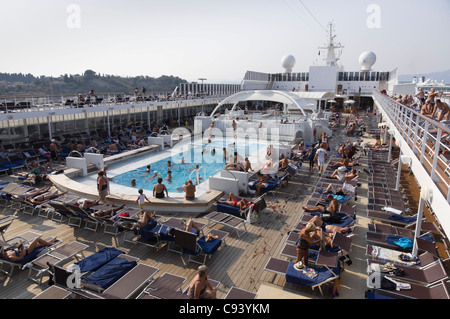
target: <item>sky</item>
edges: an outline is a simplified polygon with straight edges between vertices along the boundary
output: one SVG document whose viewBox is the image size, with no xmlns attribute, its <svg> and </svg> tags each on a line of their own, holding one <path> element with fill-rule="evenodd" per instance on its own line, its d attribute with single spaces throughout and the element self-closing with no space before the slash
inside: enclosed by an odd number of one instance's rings
<svg viewBox="0 0 450 319">
<path fill-rule="evenodd" d="M 327 24 L 332 21 L 337 36 L 335 40 L 344 46 L 340 61 L 347 71 L 359 71 L 359 55 L 366 51 L 373 51 L 378 59 L 373 68 L 378 71 L 390 71 L 398 67 L 399 74 L 416 74 L 450 70 L 450 36 L 450 0 L 210 0 L 0 0 L 0 48 L 0 73 L 30 73 L 36 76 L 59 76 L 65 74 L 80 74 L 89 69 L 101 74 L 158 77 L 164 75 L 178 76 L 189 81 L 206 78 L 205 83 L 240 83 L 247 70 L 269 73 L 284 72 L 280 62 L 284 55 L 293 55 L 297 62 L 292 72 L 308 72 L 310 65 L 319 65 L 325 54 L 318 55 L 318 47 L 327 44 Z"/>
</svg>

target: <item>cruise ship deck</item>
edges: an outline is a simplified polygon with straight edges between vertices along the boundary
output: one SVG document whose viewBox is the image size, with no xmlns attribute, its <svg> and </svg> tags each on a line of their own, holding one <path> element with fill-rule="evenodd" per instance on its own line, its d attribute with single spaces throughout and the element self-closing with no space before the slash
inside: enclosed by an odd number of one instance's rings
<svg viewBox="0 0 450 319">
<path fill-rule="evenodd" d="M 258 299 L 364 299 L 367 288 L 367 277 L 366 234 L 371 221 L 367 216 L 369 201 L 369 185 L 371 177 L 368 173 L 371 152 L 364 154 L 361 148 L 357 198 L 347 204 L 356 208 L 356 220 L 350 255 L 352 265 L 346 265 L 340 276 L 339 297 L 332 297 L 332 285 L 326 285 L 322 293 L 318 290 L 287 283 L 285 276 L 264 270 L 271 257 L 293 261 L 281 254 L 288 236 L 296 227 L 304 213 L 302 206 L 310 201 L 320 178 L 316 170 L 312 176 L 306 162 L 285 188 L 281 188 L 265 196 L 267 207 L 260 215 L 256 222 L 246 225 L 246 232 L 239 236 L 227 227 L 216 225 L 211 227 L 229 232 L 226 242 L 206 263 L 209 268 L 209 278 L 220 282 L 216 296 L 221 299 L 225 298 L 230 288 L 237 287 L 255 293 Z M 187 261 L 187 257 L 168 251 L 166 246 L 159 250 L 143 245 L 123 242 L 123 233 L 116 236 L 105 234 L 101 228 L 94 232 L 87 229 L 74 227 L 45 218 L 20 212 L 8 207 L 1 210 L 0 219 L 9 216 L 17 216 L 4 235 L 7 239 L 31 231 L 41 234 L 43 239 L 49 236 L 56 236 L 65 243 L 75 241 L 88 245 L 83 255 L 88 256 L 105 247 L 111 246 L 119 248 L 129 255 L 139 258 L 139 262 L 159 269 L 155 276 L 157 278 L 166 272 L 187 278 L 181 289 L 185 290 L 196 273 L 198 264 Z M 16 269 L 11 277 L 0 273 L 0 299 L 31 299 L 43 292 L 48 286 L 48 277 L 44 275 L 42 285 L 28 280 L 28 269 L 20 270 Z M 413 214 L 417 212 L 419 206 L 420 188 L 407 164 L 400 164 L 400 183 Z M 424 205 L 424 214 L 427 221 L 434 223 L 438 231 L 433 233 L 439 257 L 445 259 L 449 258 L 445 234 L 430 206 Z M 342 125 L 330 141 L 331 150 L 339 143 L 349 140 Z M 367 129 L 378 129 L 379 115 L 364 115 Z M 368 143 L 375 143 L 375 137 L 367 134 L 363 135 L 361 145 Z M 193 214 L 194 221 L 207 223 L 203 214 Z M 400 159 L 399 147 L 390 155 L 392 160 Z M 174 213 L 169 215 L 161 214 L 165 219 L 178 215 Z M 63 266 L 73 263 L 73 259 L 67 261 Z M 395 170 L 398 165 L 391 165 Z"/>
</svg>

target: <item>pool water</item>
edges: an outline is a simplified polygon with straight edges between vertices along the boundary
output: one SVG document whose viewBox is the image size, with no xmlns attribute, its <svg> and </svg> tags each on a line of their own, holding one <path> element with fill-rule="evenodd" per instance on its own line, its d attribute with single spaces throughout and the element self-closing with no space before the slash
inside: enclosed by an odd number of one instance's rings
<svg viewBox="0 0 450 319">
<path fill-rule="evenodd" d="M 179 153 L 154 162 L 149 159 L 150 170 L 148 173 L 146 165 L 124 173 L 114 176 L 114 183 L 124 186 L 130 186 L 133 178 L 136 182 L 136 189 L 141 188 L 148 191 L 147 194 L 151 194 L 153 187 L 157 182 L 158 177 L 164 178 L 162 183 L 167 187 L 169 193 L 183 193 L 182 187 L 188 179 L 192 180 L 194 184 L 204 183 L 214 172 L 225 167 L 223 147 L 225 147 L 227 156 L 233 156 L 235 151 L 243 158 L 247 156 L 252 160 L 252 155 L 265 146 L 260 143 L 228 143 L 224 141 L 214 141 L 214 142 L 192 147 L 183 151 Z M 167 162 L 171 160 L 172 166 L 170 169 L 172 177 L 171 181 L 167 179 L 169 167 Z M 195 179 L 200 179 L 199 183 Z M 182 159 L 184 157 L 184 164 Z"/>
</svg>

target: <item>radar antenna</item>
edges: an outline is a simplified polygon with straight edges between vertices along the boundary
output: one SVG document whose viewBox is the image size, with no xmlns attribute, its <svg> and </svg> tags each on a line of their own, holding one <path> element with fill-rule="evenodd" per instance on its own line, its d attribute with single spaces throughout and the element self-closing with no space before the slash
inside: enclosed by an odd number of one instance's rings
<svg viewBox="0 0 450 319">
<path fill-rule="evenodd" d="M 328 30 L 329 36 L 329 42 L 327 46 L 325 47 L 319 47 L 319 49 L 323 50 L 327 50 L 326 65 L 329 66 L 335 66 L 337 65 L 337 61 L 340 59 L 340 55 L 342 51 L 340 51 L 339 56 L 336 56 L 336 54 L 335 50 L 345 48 L 340 43 L 336 44 L 334 42 L 335 37 L 336 39 L 336 35 L 333 35 L 333 25 L 330 21 L 330 23 L 328 23 L 329 31 Z"/>
</svg>

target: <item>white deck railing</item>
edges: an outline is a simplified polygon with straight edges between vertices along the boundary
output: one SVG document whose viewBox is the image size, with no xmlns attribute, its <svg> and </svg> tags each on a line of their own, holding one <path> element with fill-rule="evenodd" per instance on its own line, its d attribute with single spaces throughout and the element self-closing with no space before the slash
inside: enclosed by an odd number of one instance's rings
<svg viewBox="0 0 450 319">
<path fill-rule="evenodd" d="M 389 97 L 378 92 L 374 92 L 373 97 L 376 104 L 380 107 L 383 114 L 387 115 L 390 129 L 396 130 L 398 135 L 407 143 L 402 143 L 401 148 L 408 148 L 420 163 L 427 171 L 431 180 L 438 186 L 442 195 L 446 197 L 447 203 L 450 203 L 450 123 L 444 122 L 439 122 L 426 116 L 420 114 L 420 110 L 405 106 L 395 101 Z"/>
</svg>

